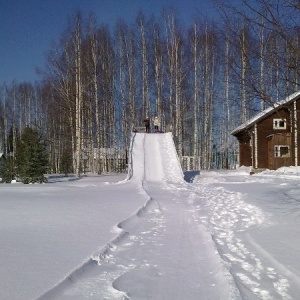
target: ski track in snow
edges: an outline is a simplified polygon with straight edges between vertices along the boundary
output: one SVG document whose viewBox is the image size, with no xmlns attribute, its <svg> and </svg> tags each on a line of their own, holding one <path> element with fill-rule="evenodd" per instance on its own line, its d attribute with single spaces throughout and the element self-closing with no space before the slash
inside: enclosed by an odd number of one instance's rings
<svg viewBox="0 0 300 300">
<path fill-rule="evenodd" d="M 63 281 L 40 297 L 41 300 L 52 299 L 121 299 L 197 299 L 195 295 L 201 295 L 204 300 L 206 293 L 216 296 L 212 299 L 293 299 L 289 294 L 290 281 L 286 275 L 288 271 L 256 244 L 247 233 L 252 228 L 259 226 L 264 222 L 264 216 L 260 209 L 245 202 L 241 193 L 229 191 L 222 187 L 215 188 L 210 181 L 195 185 L 183 182 L 182 172 L 171 136 L 136 134 L 132 139 L 128 177 L 124 184 L 134 183 L 139 187 L 141 195 L 147 200 L 144 206 L 127 219 L 115 226 L 116 238 L 84 264 L 69 275 Z M 174 279 L 167 269 L 155 262 L 161 253 L 170 264 L 178 264 L 178 273 Z M 152 185 L 157 185 L 166 191 L 165 195 L 166 199 L 157 199 Z M 187 253 L 194 257 L 195 266 L 188 265 L 190 260 L 184 260 Z M 207 271 L 205 282 L 198 282 L 201 277 L 197 272 Z M 186 281 L 184 272 L 192 272 L 194 280 Z M 166 247 L 165 241 L 174 240 L 173 251 L 169 252 L 171 246 Z M 244 244 L 241 234 L 247 237 L 251 249 Z M 170 238 L 172 227 L 175 233 L 182 232 L 182 235 Z M 163 170 L 159 167 L 162 161 L 169 161 Z M 222 285 L 223 295 L 218 294 L 216 287 Z M 149 282 L 148 286 L 138 286 L 140 281 Z M 179 271 L 187 263 L 189 270 Z M 202 254 L 209 261 L 205 263 L 201 259 Z M 185 247 L 184 243 L 189 243 L 189 249 Z M 164 282 L 167 286 L 161 286 L 160 281 Z M 205 245 L 207 249 L 201 249 Z"/>
</svg>

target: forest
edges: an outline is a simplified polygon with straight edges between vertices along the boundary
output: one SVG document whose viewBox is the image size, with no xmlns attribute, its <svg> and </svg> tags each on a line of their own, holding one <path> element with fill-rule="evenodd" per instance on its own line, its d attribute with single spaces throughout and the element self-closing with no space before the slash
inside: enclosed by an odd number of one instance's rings
<svg viewBox="0 0 300 300">
<path fill-rule="evenodd" d="M 238 143 L 229 132 L 256 114 L 299 89 L 300 69 L 300 0 L 241 0 L 238 5 L 232 5 L 231 1 L 216 2 L 220 17 L 217 21 L 201 17 L 191 20 L 189 24 L 182 24 L 175 11 L 170 8 L 162 11 L 161 17 L 148 17 L 141 11 L 130 25 L 121 19 L 113 27 L 106 25 L 98 25 L 98 20 L 92 14 L 87 16 L 78 11 L 71 16 L 67 27 L 47 54 L 47 64 L 40 72 L 40 82 L 0 83 L 0 152 L 13 156 L 18 141 L 25 128 L 30 127 L 39 132 L 46 144 L 49 163 L 48 173 L 74 173 L 78 175 L 87 172 L 99 173 L 113 171 L 125 171 L 127 162 L 131 133 L 134 126 L 142 126 L 146 116 L 159 118 L 162 131 L 172 131 L 176 148 L 184 169 L 194 170 L 217 168 L 234 168 L 238 162 Z"/>
</svg>

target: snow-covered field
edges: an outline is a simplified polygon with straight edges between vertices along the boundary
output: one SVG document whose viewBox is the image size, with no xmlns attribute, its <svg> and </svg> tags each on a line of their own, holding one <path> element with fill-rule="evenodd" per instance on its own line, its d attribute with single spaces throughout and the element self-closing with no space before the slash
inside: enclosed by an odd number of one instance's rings
<svg viewBox="0 0 300 300">
<path fill-rule="evenodd" d="M 230 171 L 218 171 L 202 172 L 191 182 L 184 182 L 171 136 L 167 134 L 136 134 L 133 140 L 129 175 L 110 174 L 99 176 L 87 176 L 79 180 L 52 176 L 47 184 L 25 185 L 20 183 L 0 185 L 0 216 L 1 220 L 0 235 L 0 299 L 18 300 L 35 299 L 181 299 L 300 299 L 300 262 L 298 255 L 300 248 L 300 168 L 283 168 L 275 172 L 270 171 L 250 176 L 247 168 Z"/>
</svg>

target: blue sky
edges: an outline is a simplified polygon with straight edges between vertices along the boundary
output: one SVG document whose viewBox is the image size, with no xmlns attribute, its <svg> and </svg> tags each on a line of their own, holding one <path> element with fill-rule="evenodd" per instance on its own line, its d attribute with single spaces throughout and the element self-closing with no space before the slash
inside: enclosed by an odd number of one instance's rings
<svg viewBox="0 0 300 300">
<path fill-rule="evenodd" d="M 40 79 L 35 70 L 37 67 L 43 68 L 45 64 L 46 54 L 51 48 L 52 41 L 59 39 L 62 33 L 66 28 L 68 20 L 78 9 L 87 14 L 92 12 L 96 15 L 98 24 L 105 24 L 113 26 L 120 17 L 129 23 L 134 22 L 140 8 L 147 16 L 153 14 L 160 18 L 163 7 L 171 6 L 175 8 L 182 23 L 189 23 L 197 15 L 212 17 L 217 15 L 212 3 L 214 0 L 99 0 L 0 0 L 0 85 L 5 82 L 9 84 L 14 80 L 18 82 L 33 82 Z"/>
</svg>

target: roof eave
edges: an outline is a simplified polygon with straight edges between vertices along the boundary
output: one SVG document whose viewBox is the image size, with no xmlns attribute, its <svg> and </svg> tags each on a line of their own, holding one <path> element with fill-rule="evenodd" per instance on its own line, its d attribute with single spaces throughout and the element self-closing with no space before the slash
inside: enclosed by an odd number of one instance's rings
<svg viewBox="0 0 300 300">
<path fill-rule="evenodd" d="M 268 116 L 274 113 L 278 109 L 283 107 L 284 105 L 289 103 L 297 99 L 300 95 L 300 91 L 298 91 L 285 98 L 285 99 L 275 103 L 273 107 L 270 107 L 266 109 L 248 121 L 239 126 L 230 133 L 230 134 L 234 136 L 240 132 L 245 130 L 257 123 Z"/>
</svg>

